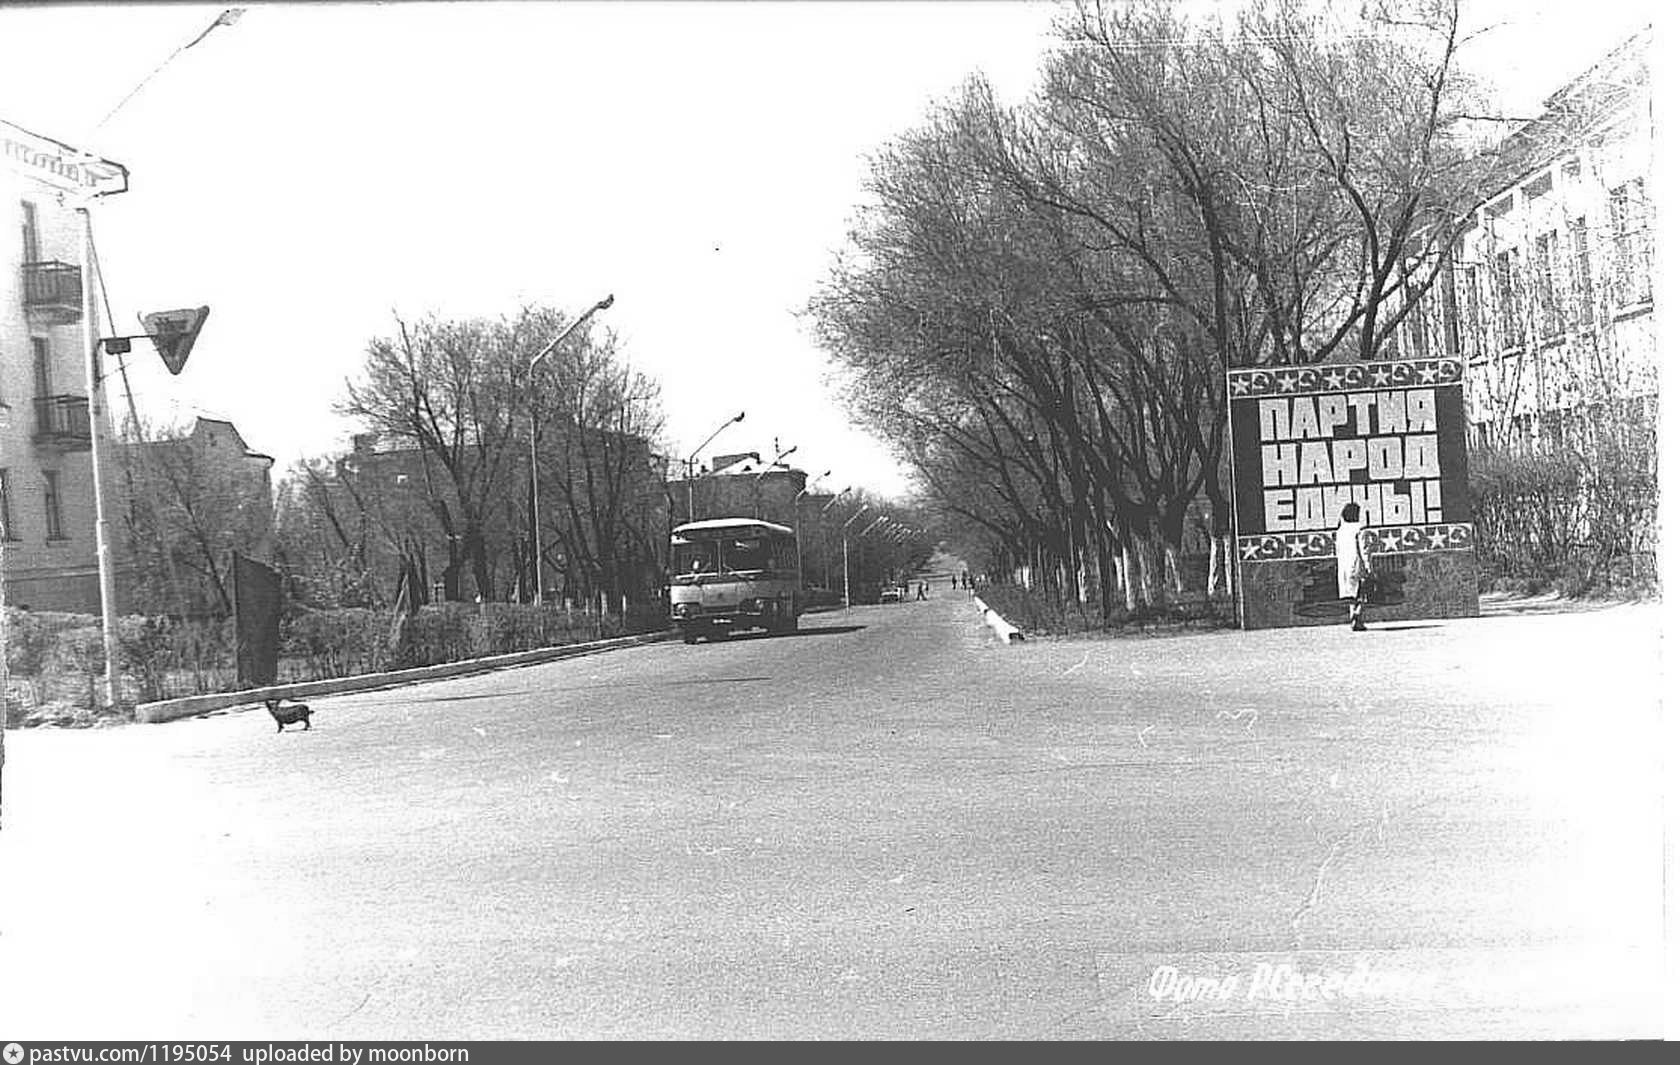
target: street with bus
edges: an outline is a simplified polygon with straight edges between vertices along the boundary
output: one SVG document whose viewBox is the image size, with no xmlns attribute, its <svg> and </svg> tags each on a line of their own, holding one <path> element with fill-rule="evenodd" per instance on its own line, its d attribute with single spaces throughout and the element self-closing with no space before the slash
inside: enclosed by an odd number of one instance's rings
<svg viewBox="0 0 1680 1065">
<path fill-rule="evenodd" d="M 751 632 L 690 647 L 676 640 L 544 665 L 314 702 L 314 728 L 277 734 L 260 708 L 158 726 L 14 732 L 1 848 L 0 993 L 10 1039 L 72 1033 L 81 1038 L 952 1037 L 1651 1034 L 1650 944 L 1661 943 L 1655 607 L 1570 612 L 1549 604 L 1490 604 L 1483 618 L 1374 627 L 1364 635 L 1311 629 L 998 643 L 947 577 L 930 581 L 932 600 L 807 613 L 795 635 Z M 1292 969 L 1340 960 L 1418 980 L 1454 973 L 1453 998 L 1372 1010 L 1278 1006 Z M 1173 1000 L 1203 975 L 1269 974 L 1270 1006 Z"/>
</svg>

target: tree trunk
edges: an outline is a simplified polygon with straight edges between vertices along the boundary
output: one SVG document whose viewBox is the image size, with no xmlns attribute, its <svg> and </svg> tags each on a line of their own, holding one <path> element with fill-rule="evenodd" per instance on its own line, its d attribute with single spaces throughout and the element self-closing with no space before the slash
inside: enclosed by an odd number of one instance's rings
<svg viewBox="0 0 1680 1065">
<path fill-rule="evenodd" d="M 1184 587 L 1177 549 L 1172 543 L 1165 543 L 1163 547 L 1163 557 L 1167 578 L 1170 582 L 1174 593 L 1180 596 L 1184 593 Z"/>
<path fill-rule="evenodd" d="M 1224 562 L 1223 557 L 1224 553 L 1223 549 L 1224 543 L 1221 537 L 1209 535 L 1209 544 L 1206 589 L 1207 596 L 1211 601 L 1216 595 L 1221 581 Z"/>
<path fill-rule="evenodd" d="M 1130 535 L 1120 537 L 1119 552 L 1115 559 L 1123 595 L 1125 610 L 1128 616 L 1136 612 L 1139 605 L 1137 582 L 1134 576 L 1134 563 L 1135 551 L 1132 545 Z"/>
</svg>

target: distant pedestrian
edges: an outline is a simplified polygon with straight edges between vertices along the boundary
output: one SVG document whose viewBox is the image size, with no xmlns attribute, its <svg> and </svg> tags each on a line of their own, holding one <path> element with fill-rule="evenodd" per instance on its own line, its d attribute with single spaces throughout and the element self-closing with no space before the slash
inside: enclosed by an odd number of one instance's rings
<svg viewBox="0 0 1680 1065">
<path fill-rule="evenodd" d="M 918 601 L 926 601 L 928 598 L 927 592 L 928 588 L 927 582 L 923 581 L 918 583 L 917 598 Z"/>
<path fill-rule="evenodd" d="M 958 590 L 958 579 L 957 575 L 953 573 L 951 576 L 951 586 L 952 590 Z"/>
<path fill-rule="evenodd" d="M 1359 504 L 1349 502 L 1344 506 L 1335 539 L 1340 597 L 1349 604 L 1349 617 L 1353 631 L 1364 631 L 1366 627 L 1362 619 L 1362 612 L 1369 595 L 1369 587 L 1373 576 L 1368 547 L 1365 540 L 1366 529 Z"/>
</svg>

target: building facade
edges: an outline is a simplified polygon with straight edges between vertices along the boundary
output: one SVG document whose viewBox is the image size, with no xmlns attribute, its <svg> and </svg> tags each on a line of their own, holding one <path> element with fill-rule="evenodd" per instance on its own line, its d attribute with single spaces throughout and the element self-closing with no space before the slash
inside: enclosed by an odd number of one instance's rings
<svg viewBox="0 0 1680 1065">
<path fill-rule="evenodd" d="M 232 552 L 267 563 L 274 560 L 275 540 L 272 457 L 251 449 L 232 422 L 199 416 L 190 431 L 170 433 L 162 439 L 123 443 L 116 451 L 114 477 L 122 480 L 121 491 L 107 498 L 122 500 L 121 521 L 127 536 L 118 592 L 124 608 L 152 614 L 224 616 L 232 604 Z"/>
<path fill-rule="evenodd" d="M 580 605 L 605 601 L 611 609 L 655 599 L 661 594 L 668 525 L 662 467 L 646 439 L 631 434 L 550 426 L 540 446 L 541 498 L 535 515 L 542 528 L 543 594 L 546 600 Z M 483 595 L 473 567 L 462 498 L 441 464 L 410 437 L 365 433 L 355 436 L 351 452 L 336 461 L 333 476 L 313 486 L 315 508 L 331 508 L 340 528 L 354 529 L 363 566 L 375 576 L 375 591 L 392 596 L 403 578 L 414 583 L 419 601 L 472 600 Z M 491 599 L 524 602 L 534 599 L 529 438 L 516 438 L 495 456 L 468 444 L 465 459 L 478 466 L 484 478 L 474 493 L 496 504 L 480 507 L 481 525 L 470 533 L 481 539 Z"/>
<path fill-rule="evenodd" d="M 709 472 L 704 466 L 691 477 L 669 482 L 675 525 L 694 520 L 729 517 L 757 518 L 791 526 L 794 521 L 795 500 L 807 485 L 807 472 L 781 463 L 764 463 L 758 452 L 718 454 L 711 461 Z"/>
<path fill-rule="evenodd" d="M 1649 29 L 1626 42 L 1547 99 L 1545 112 L 1500 143 L 1497 175 L 1454 246 L 1442 275 L 1401 331 L 1401 358 L 1456 356 L 1465 359 L 1465 402 L 1470 444 L 1528 446 L 1567 441 L 1595 421 L 1655 425 L 1658 368 L 1653 306 L 1652 200 L 1653 126 L 1649 65 Z"/>
<path fill-rule="evenodd" d="M 0 536 L 4 537 L 4 578 L 7 603 L 32 609 L 97 613 L 100 609 L 91 451 L 93 430 L 87 386 L 84 301 L 100 307 L 100 295 L 83 267 L 84 224 L 77 209 L 92 195 L 124 190 L 128 181 L 123 167 L 0 120 L 0 216 L 9 220 L 11 237 L 0 241 L 0 506 Z M 104 440 L 111 439 L 108 417 L 98 425 Z"/>
</svg>

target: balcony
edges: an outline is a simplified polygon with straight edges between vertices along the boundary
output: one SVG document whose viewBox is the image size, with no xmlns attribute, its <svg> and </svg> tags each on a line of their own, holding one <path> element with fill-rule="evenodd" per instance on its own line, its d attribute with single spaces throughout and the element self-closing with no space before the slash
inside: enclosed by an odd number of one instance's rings
<svg viewBox="0 0 1680 1065">
<path fill-rule="evenodd" d="M 87 396 L 57 395 L 34 398 L 36 420 L 33 441 L 39 447 L 65 452 L 88 450 L 91 446 L 91 426 Z"/>
<path fill-rule="evenodd" d="M 49 325 L 64 324 L 79 321 L 82 313 L 83 291 L 81 271 L 78 266 L 55 261 L 25 262 L 22 269 L 25 308 L 32 320 Z"/>
</svg>

